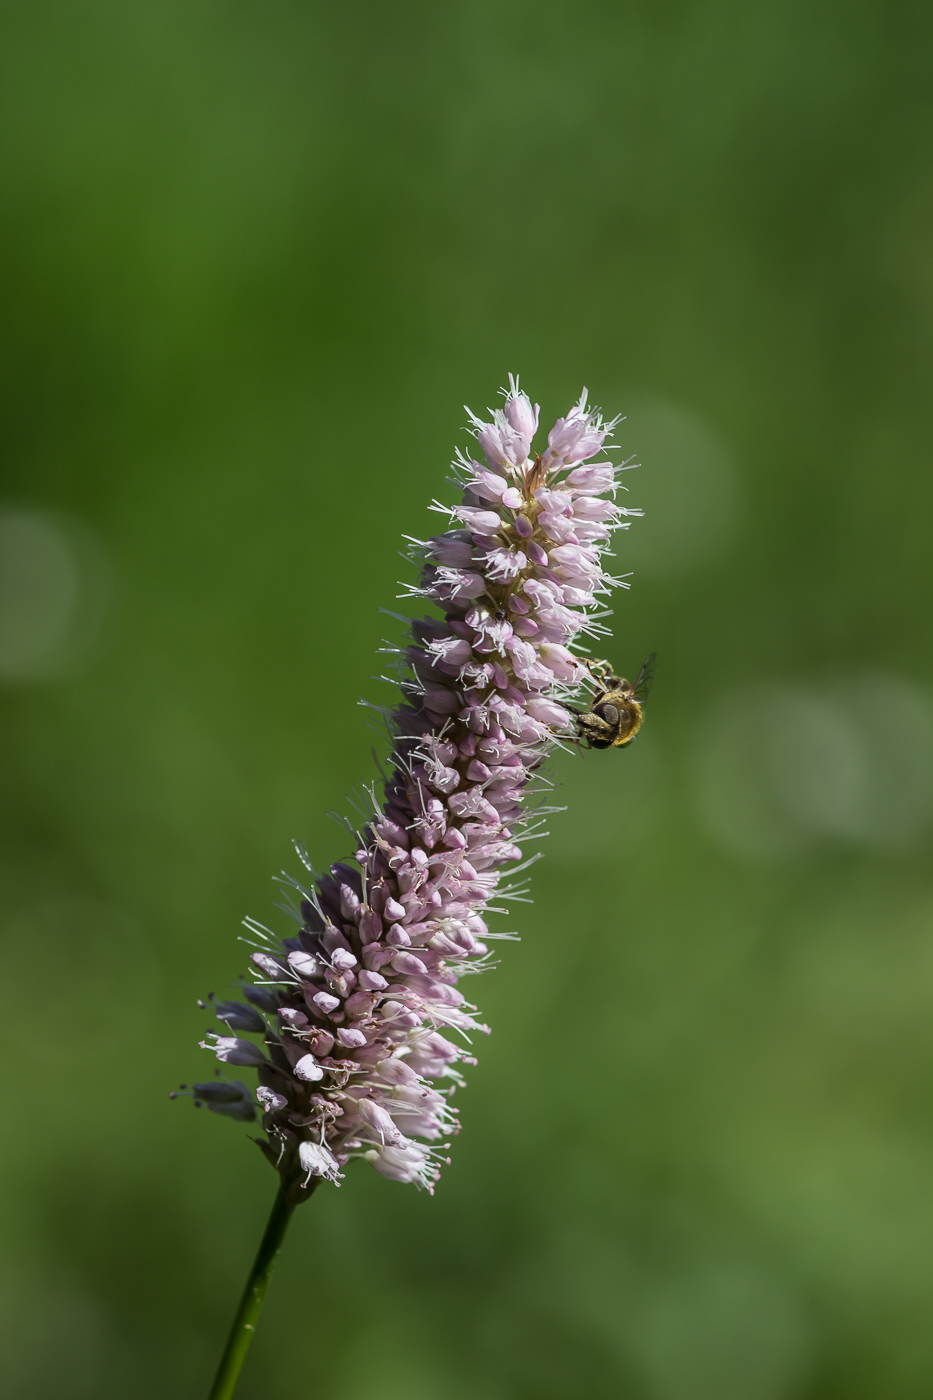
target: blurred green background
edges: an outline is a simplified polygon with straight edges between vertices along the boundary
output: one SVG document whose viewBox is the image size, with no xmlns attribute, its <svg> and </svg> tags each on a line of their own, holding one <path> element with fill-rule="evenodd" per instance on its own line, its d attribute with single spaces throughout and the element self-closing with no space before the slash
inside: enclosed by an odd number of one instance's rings
<svg viewBox="0 0 933 1400">
<path fill-rule="evenodd" d="M 933 300 L 933 11 L 911 0 L 451 3 L 37 0 L 0 18 L 4 477 L 0 501 L 0 704 L 2 711 L 3 1152 L 0 1394 L 13 1400 L 203 1397 L 276 1184 L 244 1128 L 168 1100 L 169 1087 L 210 1073 L 196 997 L 226 988 L 242 968 L 241 916 L 269 917 L 273 875 L 300 837 L 320 864 L 346 852 L 327 811 L 374 771 L 361 695 L 381 701 L 376 650 L 393 625 L 400 535 L 425 533 L 465 416 L 516 371 L 550 422 L 588 385 L 643 468 L 626 479 L 647 516 L 616 547 L 635 588 L 618 600 L 610 655 L 629 673 L 652 648 L 661 655 L 648 726 L 632 752 L 560 760 L 565 802 L 501 966 L 475 993 L 494 1030 L 459 1101 L 464 1130 L 433 1200 L 357 1167 L 298 1214 L 242 1384 L 242 1400 L 822 1400 L 929 1396 L 933 1383 L 933 665 L 929 641 Z"/>
</svg>

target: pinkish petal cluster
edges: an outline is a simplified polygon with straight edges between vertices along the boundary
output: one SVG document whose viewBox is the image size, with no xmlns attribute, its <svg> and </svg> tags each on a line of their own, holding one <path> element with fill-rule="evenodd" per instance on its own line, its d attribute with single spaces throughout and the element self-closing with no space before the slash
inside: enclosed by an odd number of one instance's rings
<svg viewBox="0 0 933 1400">
<path fill-rule="evenodd" d="M 518 837 L 548 809 L 525 807 L 531 784 L 553 744 L 576 733 L 571 701 L 587 674 L 572 646 L 582 636 L 602 632 L 600 599 L 616 582 L 601 567 L 610 533 L 634 514 L 614 504 L 618 470 L 600 455 L 610 428 L 582 399 L 550 432 L 544 456 L 532 455 L 539 411 L 511 379 L 503 408 L 486 421 L 470 415 L 484 463 L 459 454 L 455 467 L 464 491 L 444 533 L 414 545 L 421 576 L 409 593 L 435 604 L 441 616 L 414 619 L 409 644 L 400 651 L 402 703 L 391 715 L 393 745 L 384 798 L 360 836 L 354 863 L 339 863 L 297 890 L 297 935 L 281 941 L 250 922 L 266 941 L 252 956 L 254 981 L 243 988 L 250 1007 L 222 1002 L 217 1014 L 233 1031 L 262 1029 L 263 1045 L 234 1034 L 211 1036 L 208 1045 L 225 1064 L 258 1066 L 265 1151 L 297 1200 L 321 1179 L 337 1182 L 348 1159 L 360 1155 L 389 1179 L 432 1187 L 458 1119 L 449 1100 L 471 1058 L 471 1037 L 487 1030 L 457 984 L 489 964 L 489 901 L 509 896 L 499 885 L 502 868 L 522 860 Z"/>
</svg>

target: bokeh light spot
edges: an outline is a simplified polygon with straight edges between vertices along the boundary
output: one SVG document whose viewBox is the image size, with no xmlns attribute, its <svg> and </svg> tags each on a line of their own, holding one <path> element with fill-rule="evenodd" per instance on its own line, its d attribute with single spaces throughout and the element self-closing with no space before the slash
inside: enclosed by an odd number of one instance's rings
<svg viewBox="0 0 933 1400">
<path fill-rule="evenodd" d="M 620 538 L 616 549 L 626 568 L 649 575 L 677 575 L 715 559 L 731 534 L 737 510 L 737 482 L 729 454 L 712 430 L 701 420 L 683 407 L 658 400 L 640 400 L 622 395 L 619 401 L 626 404 L 626 418 L 614 434 L 625 459 L 632 452 L 639 467 L 622 478 L 629 494 L 618 497 L 621 504 L 642 507 L 646 516 Z"/>
<path fill-rule="evenodd" d="M 788 683 L 751 687 L 724 698 L 713 707 L 700 731 L 696 767 L 698 809 L 708 832 L 722 844 L 743 854 L 783 857 L 827 841 L 891 851 L 910 849 L 923 837 L 933 819 L 933 702 L 923 689 L 895 676 L 867 673 L 815 685 Z"/>
<path fill-rule="evenodd" d="M 657 1288 L 644 1311 L 635 1344 L 658 1400 L 779 1400 L 797 1393 L 807 1358 L 807 1340 L 795 1299 L 770 1275 L 747 1264 L 716 1262 L 684 1272 Z"/>
<path fill-rule="evenodd" d="M 51 678 L 68 670 L 85 655 L 99 634 L 110 593 L 110 570 L 99 541 L 84 525 L 38 510 L 4 506 L 0 510 L 0 679 L 9 682 Z"/>
</svg>

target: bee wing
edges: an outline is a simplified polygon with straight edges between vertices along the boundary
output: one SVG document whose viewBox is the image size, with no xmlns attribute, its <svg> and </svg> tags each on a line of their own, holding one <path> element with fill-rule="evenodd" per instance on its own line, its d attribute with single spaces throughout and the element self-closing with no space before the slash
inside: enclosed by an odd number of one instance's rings
<svg viewBox="0 0 933 1400">
<path fill-rule="evenodd" d="M 632 691 L 636 699 L 640 702 L 644 702 L 647 698 L 654 680 L 656 665 L 656 653 L 652 652 L 643 664 L 632 687 Z"/>
</svg>

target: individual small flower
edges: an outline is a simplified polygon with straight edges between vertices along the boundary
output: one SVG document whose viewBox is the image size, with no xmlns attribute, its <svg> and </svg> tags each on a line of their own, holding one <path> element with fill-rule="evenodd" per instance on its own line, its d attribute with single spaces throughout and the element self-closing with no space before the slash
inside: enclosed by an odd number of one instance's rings
<svg viewBox="0 0 933 1400">
<path fill-rule="evenodd" d="M 391 715 L 392 749 L 384 794 L 359 836 L 354 858 L 294 886 L 296 933 L 280 942 L 248 920 L 263 944 L 251 956 L 253 981 L 243 986 L 244 1001 L 216 1002 L 216 1015 L 234 1035 L 211 1034 L 201 1043 L 225 1063 L 257 1067 L 265 1153 L 282 1176 L 290 1201 L 302 1200 L 321 1180 L 338 1182 L 349 1159 L 360 1157 L 389 1179 L 432 1188 L 458 1123 L 451 1098 L 471 1062 L 473 1038 L 488 1031 L 457 984 L 490 965 L 488 907 L 509 894 L 500 887 L 502 870 L 522 860 L 521 833 L 551 809 L 525 805 L 552 746 L 575 735 L 574 699 L 589 674 L 573 645 L 603 632 L 601 600 L 615 584 L 601 563 L 611 533 L 630 522 L 612 500 L 618 473 L 602 454 L 612 427 L 581 400 L 550 430 L 544 456 L 532 453 L 539 412 L 511 376 L 503 407 L 484 420 L 471 413 L 472 432 L 486 460 L 457 456 L 464 497 L 448 510 L 452 528 L 414 547 L 420 579 L 408 592 L 432 604 L 440 615 L 415 618 L 408 643 L 399 650 L 401 699 Z M 209 1108 L 235 1116 L 253 1103 L 214 1086 L 197 1086 Z"/>
<path fill-rule="evenodd" d="M 515 432 L 528 441 L 528 450 L 537 431 L 539 420 L 539 405 L 532 406 L 527 396 L 519 391 L 518 380 L 510 375 L 510 389 L 507 395 L 504 410 L 505 417 Z"/>
<path fill-rule="evenodd" d="M 198 1042 L 202 1048 L 213 1050 L 219 1060 L 236 1065 L 256 1067 L 265 1063 L 265 1057 L 254 1043 L 237 1037 L 224 1037 L 209 1031 L 207 1041 Z"/>
<path fill-rule="evenodd" d="M 299 1147 L 298 1154 L 300 1166 L 306 1175 L 302 1184 L 305 1189 L 312 1177 L 324 1177 L 335 1180 L 339 1176 L 338 1163 L 331 1153 L 323 1144 L 304 1140 Z"/>
<path fill-rule="evenodd" d="M 537 430 L 539 410 L 538 405 L 532 406 L 527 396 L 519 390 L 518 379 L 510 375 L 510 385 L 503 410 L 493 410 L 493 423 L 486 423 L 467 409 L 479 445 L 486 455 L 490 468 L 498 467 L 513 475 L 527 464 L 534 435 Z"/>
</svg>

